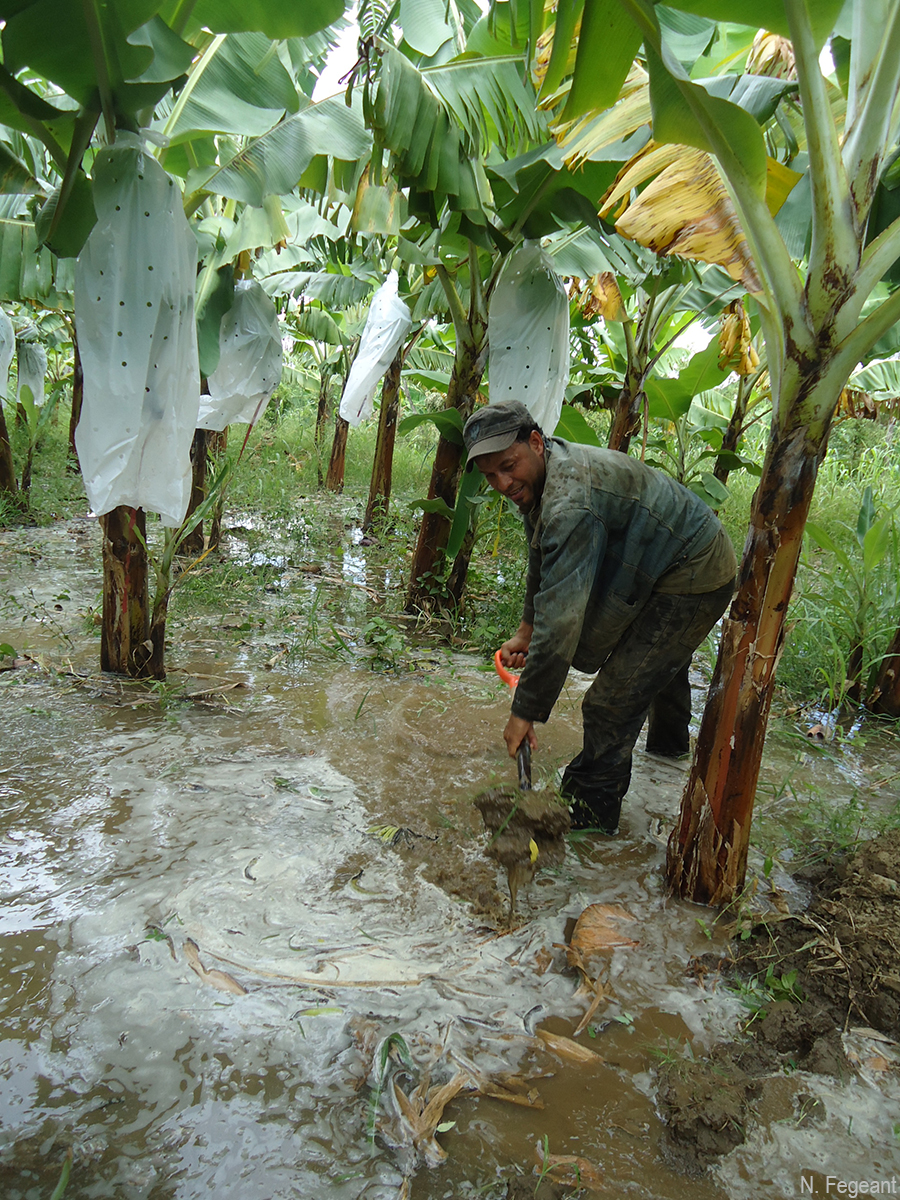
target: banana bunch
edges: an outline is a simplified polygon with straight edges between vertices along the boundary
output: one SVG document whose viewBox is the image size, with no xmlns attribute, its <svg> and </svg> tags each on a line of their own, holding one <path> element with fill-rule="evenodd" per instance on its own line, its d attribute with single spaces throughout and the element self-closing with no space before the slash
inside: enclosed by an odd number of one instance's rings
<svg viewBox="0 0 900 1200">
<path fill-rule="evenodd" d="M 759 366 L 759 357 L 753 345 L 752 336 L 749 319 L 740 300 L 735 300 L 725 308 L 722 314 L 722 326 L 719 337 L 720 350 L 718 362 L 720 370 L 730 366 L 737 374 L 745 376 L 753 373 Z"/>
<path fill-rule="evenodd" d="M 759 30 L 753 42 L 746 66 L 748 73 L 786 79 L 796 79 L 795 57 L 792 42 L 788 39 L 764 30 Z"/>
</svg>

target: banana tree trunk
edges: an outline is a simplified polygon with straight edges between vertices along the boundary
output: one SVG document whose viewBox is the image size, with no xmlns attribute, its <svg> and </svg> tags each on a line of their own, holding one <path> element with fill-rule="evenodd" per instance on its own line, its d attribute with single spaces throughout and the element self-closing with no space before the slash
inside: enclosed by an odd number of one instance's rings
<svg viewBox="0 0 900 1200">
<path fill-rule="evenodd" d="M 207 431 L 207 465 L 211 459 L 216 470 L 227 452 L 228 438 L 228 425 L 221 431 Z M 225 499 L 224 492 L 220 492 L 216 502 L 210 522 L 208 544 L 209 548 L 217 548 L 221 540 L 222 519 Z"/>
<path fill-rule="evenodd" d="M 866 702 L 869 711 L 893 718 L 900 718 L 900 627 L 893 637 L 882 662 L 873 692 Z"/>
<path fill-rule="evenodd" d="M 464 309 L 458 290 L 444 265 L 436 266 L 436 273 L 444 288 L 456 335 L 456 352 L 444 408 L 457 410 L 463 424 L 472 413 L 486 363 L 487 351 L 487 302 L 476 245 L 469 243 L 469 307 Z M 438 512 L 424 511 L 413 559 L 406 601 L 406 611 L 429 610 L 457 604 L 458 600 L 449 591 L 444 576 L 447 566 L 445 553 L 452 523 Z M 442 500 L 450 510 L 455 504 L 461 467 L 463 446 L 440 435 L 438 442 L 427 500 Z M 461 598 L 468 560 L 464 561 L 453 585 Z"/>
<path fill-rule="evenodd" d="M 207 451 L 208 435 L 205 429 L 196 429 L 194 435 L 190 452 L 190 459 L 192 467 L 192 486 L 190 499 L 186 516 L 190 516 L 205 500 L 207 489 Z M 204 547 L 203 524 L 201 520 L 182 541 L 179 551 L 185 555 L 195 555 L 202 554 Z"/>
<path fill-rule="evenodd" d="M 317 472 L 318 488 L 323 488 L 325 481 L 325 473 L 322 467 L 322 448 L 328 416 L 328 395 L 331 376 L 324 367 L 320 373 L 320 385 L 317 408 L 314 439 L 317 456 Z"/>
<path fill-rule="evenodd" d="M 76 472 L 80 471 L 75 440 L 75 433 L 80 419 L 83 400 L 83 372 L 78 344 L 73 328 L 72 334 L 73 356 L 73 378 L 72 399 L 69 428 L 67 465 L 69 470 Z"/>
<path fill-rule="evenodd" d="M 468 569 L 475 546 L 477 535 L 477 516 L 467 531 L 461 547 L 454 560 L 447 582 L 447 596 L 458 611 L 462 608 Z"/>
<path fill-rule="evenodd" d="M 4 410 L 0 401 L 0 492 L 15 496 L 17 487 L 11 448 Z"/>
<path fill-rule="evenodd" d="M 451 525 L 447 518 L 436 512 L 424 512 L 414 554 L 406 603 L 406 611 L 429 610 L 442 607 L 453 600 L 442 578 Z M 484 370 L 484 359 L 471 345 L 457 350 L 457 357 L 448 388 L 446 408 L 456 407 L 464 423 L 471 414 Z M 461 467 L 462 446 L 442 436 L 438 440 L 427 499 L 441 499 L 452 509 L 455 503 Z M 461 596 L 465 575 L 455 581 L 455 587 Z"/>
<path fill-rule="evenodd" d="M 608 448 L 628 454 L 631 440 L 640 428 L 644 393 L 639 381 L 627 379 L 618 398 L 613 414 L 608 441 Z"/>
<path fill-rule="evenodd" d="M 362 528 L 364 533 L 370 531 L 377 520 L 383 521 L 388 512 L 391 490 L 393 456 L 400 399 L 400 380 L 402 361 L 401 351 L 391 363 L 383 382 L 378 428 L 368 502 Z"/>
<path fill-rule="evenodd" d="M 338 415 L 336 419 L 334 436 L 328 470 L 325 482 L 327 488 L 337 493 L 341 493 L 344 485 L 346 448 L 349 428 L 349 423 L 343 418 Z"/>
<path fill-rule="evenodd" d="M 678 822 L 668 841 L 667 876 L 672 891 L 686 899 L 715 906 L 729 902 L 744 884 L 752 811 L 777 663 L 783 646 L 786 615 L 817 472 L 825 452 L 828 427 L 814 437 L 806 425 L 797 425 L 780 434 L 774 431 L 753 505 L 749 531 L 740 570 L 738 591 L 723 626 L 720 649 Z"/>
<path fill-rule="evenodd" d="M 101 670 L 136 677 L 163 678 L 153 672 L 149 643 L 150 617 L 148 586 L 148 564 L 146 550 L 146 518 L 143 510 L 120 506 L 99 518 L 102 531 L 103 595 L 101 642 Z"/>
<path fill-rule="evenodd" d="M 649 368 L 648 354 L 642 349 L 646 340 L 646 331 L 644 327 L 650 320 L 650 314 L 646 309 L 641 315 L 637 339 L 634 334 L 635 323 L 629 320 L 623 323 L 627 349 L 627 366 L 622 387 L 613 412 L 608 442 L 609 449 L 628 454 L 631 438 L 640 430 L 642 413 L 645 399 L 644 384 Z"/>
</svg>

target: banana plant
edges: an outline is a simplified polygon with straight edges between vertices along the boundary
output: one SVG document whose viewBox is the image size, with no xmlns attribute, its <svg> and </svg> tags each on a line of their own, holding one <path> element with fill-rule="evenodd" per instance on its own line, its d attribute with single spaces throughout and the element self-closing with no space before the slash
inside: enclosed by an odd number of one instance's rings
<svg viewBox="0 0 900 1200">
<path fill-rule="evenodd" d="M 870 239 L 867 232 L 880 182 L 886 179 L 897 150 L 900 83 L 900 6 L 885 0 L 678 0 L 664 10 L 645 0 L 569 0 L 556 8 L 563 75 L 568 67 L 570 20 L 580 14 L 581 22 L 565 113 L 572 120 L 601 114 L 614 105 L 639 53 L 648 75 L 652 138 L 657 145 L 685 145 L 713 156 L 747 245 L 747 271 L 741 275 L 760 317 L 773 404 L 769 443 L 753 506 L 735 601 L 724 623 L 720 653 L 677 826 L 670 838 L 667 867 L 671 889 L 698 902 L 723 903 L 739 892 L 744 883 L 755 790 L 789 601 L 807 516 L 835 407 L 852 370 L 900 317 L 900 291 L 881 291 L 867 313 L 862 311 L 900 256 L 900 218 L 894 217 Z M 681 29 L 696 16 L 710 22 L 739 21 L 755 31 L 760 26 L 790 41 L 796 75 L 798 108 L 808 155 L 809 223 L 808 251 L 800 269 L 767 201 L 769 147 L 756 116 L 693 74 L 673 30 L 672 13 Z M 841 66 L 836 79 L 846 101 L 846 114 L 836 114 L 819 57 L 830 38 Z"/>
<path fill-rule="evenodd" d="M 218 193 L 229 197 L 254 172 L 255 162 L 247 166 L 247 135 L 262 135 L 282 125 L 286 151 L 272 170 L 255 176 L 260 202 L 294 187 L 316 154 L 331 150 L 327 119 L 300 94 L 299 76 L 310 86 L 308 65 L 323 48 L 318 33 L 343 16 L 344 0 L 314 0 L 286 7 L 274 0 L 249 0 L 238 7 L 205 0 L 187 4 L 147 0 L 89 0 L 73 7 L 67 0 L 0 0 L 2 59 L 0 70 L 0 125 L 38 141 L 55 171 L 59 186 L 47 190 L 32 231 L 23 220 L 2 229 L 4 274 L 11 268 L 23 274 L 31 257 L 27 238 L 64 258 L 77 256 L 95 224 L 92 166 L 98 145 L 113 143 L 119 131 L 141 131 L 165 153 L 169 172 L 192 173 L 189 212 L 207 207 L 200 219 L 217 215 L 211 176 L 233 182 Z M 142 514 L 124 504 L 105 519 L 104 611 L 121 617 L 118 628 L 105 626 L 101 658 L 107 668 L 135 674 L 143 669 L 136 656 L 150 624 L 146 606 L 146 563 L 142 581 L 125 579 L 126 563 L 139 568 Z M 218 244 L 207 258 L 201 280 L 201 309 L 211 294 L 221 266 Z M 18 188 L 36 190 L 21 157 L 10 163 L 7 151 L 8 176 Z M 6 243 L 19 236 L 21 254 L 7 256 Z M 365 144 L 364 130 L 356 123 L 357 154 Z M 126 350 L 110 329 L 110 350 Z M 194 321 L 193 304 L 185 307 L 185 319 Z M 141 286 L 135 275 L 136 303 Z M 59 103 L 49 97 L 64 92 Z M 153 670 L 162 670 L 154 655 Z"/>
</svg>

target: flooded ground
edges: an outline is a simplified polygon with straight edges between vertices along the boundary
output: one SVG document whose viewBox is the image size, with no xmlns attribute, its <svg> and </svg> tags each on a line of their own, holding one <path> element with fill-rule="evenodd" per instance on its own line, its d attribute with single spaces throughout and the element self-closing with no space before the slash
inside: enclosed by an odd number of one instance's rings
<svg viewBox="0 0 900 1200">
<path fill-rule="evenodd" d="M 706 1060 L 748 1020 L 739 992 L 690 967 L 703 956 L 728 950 L 728 930 L 707 911 L 667 900 L 660 870 L 686 767 L 639 753 L 618 838 L 570 840 L 563 865 L 538 874 L 508 929 L 506 881 L 487 858 L 475 796 L 516 779 L 501 740 L 509 694 L 484 661 L 379 618 L 385 593 L 404 584 L 372 564 L 355 531 L 338 519 L 339 552 L 317 555 L 302 525 L 263 546 L 247 521 L 230 532 L 223 561 L 202 568 L 229 586 L 171 610 L 168 682 L 144 685 L 100 676 L 95 621 L 100 589 L 98 525 L 86 518 L 52 529 L 0 533 L 0 640 L 17 649 L 17 666 L 0 674 L 3 748 L 0 943 L 0 1194 L 12 1200 L 50 1197 L 70 1147 L 74 1164 L 66 1197 L 185 1200 L 216 1195 L 252 1200 L 529 1196 L 554 1196 L 553 1179 L 583 1190 L 675 1200 L 801 1195 L 801 1170 L 845 1180 L 889 1180 L 900 1174 L 900 1084 L 897 1045 L 848 1026 L 843 1040 L 855 1065 L 843 1078 L 779 1066 L 742 1116 L 741 1141 L 697 1176 L 672 1152 L 661 1115 L 660 1080 L 673 1063 Z M 823 822 L 897 804 L 900 763 L 895 733 L 888 729 L 818 746 L 790 736 L 771 739 L 760 797 L 760 824 L 807 819 L 812 794 Z M 574 678 L 539 743 L 534 775 L 545 780 L 578 748 L 581 681 Z M 599 953 L 586 981 L 565 950 L 577 918 L 599 903 L 620 944 Z M 755 852 L 752 869 L 765 881 L 751 903 L 805 908 L 807 886 Z"/>
</svg>

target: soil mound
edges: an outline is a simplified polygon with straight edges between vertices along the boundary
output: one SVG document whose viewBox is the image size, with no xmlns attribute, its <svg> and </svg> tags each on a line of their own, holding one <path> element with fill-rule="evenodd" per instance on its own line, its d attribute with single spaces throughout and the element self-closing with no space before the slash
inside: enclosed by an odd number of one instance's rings
<svg viewBox="0 0 900 1200">
<path fill-rule="evenodd" d="M 705 1060 L 682 1059 L 664 1064 L 658 1072 L 658 1098 L 667 1123 L 666 1148 L 673 1165 L 692 1174 L 741 1143 L 752 1106 L 766 1079 L 787 1067 L 847 1079 L 854 1069 L 844 1050 L 841 1034 L 853 1026 L 865 1026 L 900 1041 L 900 830 L 894 830 L 866 844 L 846 860 L 823 867 L 812 881 L 815 898 L 806 912 L 760 919 L 749 940 L 733 943 L 733 958 L 724 965 L 710 956 L 694 964 L 698 979 L 725 975 L 731 986 L 745 986 L 754 1003 L 742 1041 L 719 1046 Z M 797 1107 L 808 1103 L 798 1079 Z"/>
</svg>

